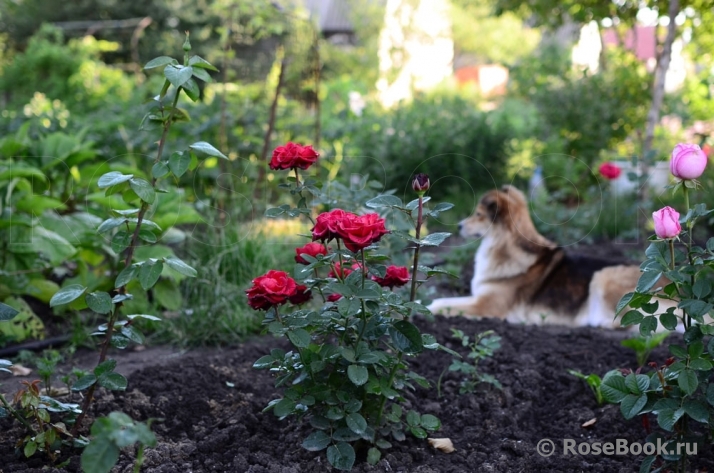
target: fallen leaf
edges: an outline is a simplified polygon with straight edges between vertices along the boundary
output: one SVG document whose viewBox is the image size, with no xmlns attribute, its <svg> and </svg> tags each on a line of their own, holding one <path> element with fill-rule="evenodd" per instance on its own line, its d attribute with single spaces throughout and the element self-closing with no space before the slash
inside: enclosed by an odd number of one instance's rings
<svg viewBox="0 0 714 473">
<path fill-rule="evenodd" d="M 69 388 L 65 387 L 55 388 L 54 387 L 50 389 L 50 391 L 49 395 L 53 397 L 60 397 L 68 395 L 70 392 Z"/>
<path fill-rule="evenodd" d="M 9 370 L 12 372 L 13 376 L 27 376 L 31 374 L 32 370 L 19 364 L 14 364 L 10 366 Z"/>
<path fill-rule="evenodd" d="M 446 453 L 450 453 L 455 451 L 452 441 L 448 438 L 428 438 L 428 443 L 433 447 Z"/>
<path fill-rule="evenodd" d="M 595 424 L 597 420 L 597 418 L 592 418 L 581 425 L 581 427 L 586 428 L 591 426 Z"/>
</svg>

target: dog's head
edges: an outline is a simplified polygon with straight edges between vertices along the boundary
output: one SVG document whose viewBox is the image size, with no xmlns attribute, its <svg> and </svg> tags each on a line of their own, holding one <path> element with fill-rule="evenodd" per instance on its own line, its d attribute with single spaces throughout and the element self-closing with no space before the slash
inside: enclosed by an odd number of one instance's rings
<svg viewBox="0 0 714 473">
<path fill-rule="evenodd" d="M 551 245 L 548 241 L 538 233 L 533 225 L 528 209 L 528 204 L 525 196 L 521 191 L 510 185 L 506 185 L 498 189 L 490 191 L 481 197 L 473 215 L 459 223 L 460 233 L 462 237 L 477 238 L 485 237 L 489 232 L 509 233 L 520 240 L 528 241 L 541 245 Z"/>
</svg>

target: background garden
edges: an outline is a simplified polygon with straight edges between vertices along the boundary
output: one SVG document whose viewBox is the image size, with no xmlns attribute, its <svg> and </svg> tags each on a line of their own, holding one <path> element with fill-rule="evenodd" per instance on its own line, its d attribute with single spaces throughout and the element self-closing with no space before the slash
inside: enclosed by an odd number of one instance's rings
<svg viewBox="0 0 714 473">
<path fill-rule="evenodd" d="M 446 1 L 454 73 L 430 88 L 411 81 L 408 98 L 386 104 L 380 83 L 395 84 L 409 57 L 408 48 L 391 47 L 391 68 L 378 53 L 391 2 L 371 0 L 327 1 L 208 0 L 124 2 L 117 0 L 66 2 L 47 9 L 43 0 L 0 1 L 0 302 L 21 312 L 12 321 L 0 324 L 0 355 L 47 373 L 79 349 L 96 346 L 92 333 L 104 319 L 88 309 L 84 298 L 50 309 L 50 300 L 60 289 L 79 284 L 89 292 L 111 290 L 124 265 L 125 241 L 96 229 L 111 211 L 131 211 L 131 200 L 144 196 L 134 188 L 107 193 L 98 178 L 111 171 L 151 180 L 160 126 L 151 106 L 166 77 L 144 65 L 157 56 L 183 57 L 184 32 L 190 32 L 191 52 L 217 68 L 180 104 L 179 119 L 165 137 L 174 149 L 187 149 L 203 141 L 218 149 L 169 164 L 172 177 L 153 199 L 148 215 L 160 230 L 144 234 L 134 256 L 140 260 L 178 258 L 197 270 L 196 277 L 164 267 L 148 291 L 138 278 L 126 285 L 135 297 L 122 303 L 128 314 L 158 314 L 164 321 L 138 320 L 141 344 L 192 347 L 235 344 L 260 331 L 262 315 L 249 308 L 245 293 L 253 278 L 273 268 L 294 266 L 295 248 L 303 244 L 311 226 L 296 218 L 265 218 L 266 209 L 294 203 L 279 187 L 285 177 L 267 167 L 273 148 L 289 141 L 312 145 L 321 155 L 310 176 L 322 183 L 323 194 L 313 203 L 356 210 L 376 193 L 391 193 L 409 202 L 414 173 L 427 173 L 431 178 L 430 198 L 453 203 L 455 209 L 427 222 L 429 232 L 455 231 L 456 223 L 471 212 L 482 192 L 508 182 L 531 191 L 533 219 L 541 233 L 566 246 L 616 248 L 626 256 L 639 258 L 651 229 L 650 212 L 666 205 L 682 205 L 681 197 L 644 184 L 678 142 L 697 143 L 709 154 L 714 111 L 714 6 L 711 1 L 663 2 L 525 2 L 517 0 Z M 424 257 L 459 272 L 475 251 L 476 243 L 451 239 L 439 253 Z M 588 65 L 576 60 L 593 23 L 601 49 Z M 668 88 L 656 71 L 671 56 L 684 74 Z M 506 70 L 508 79 L 495 89 L 484 87 L 486 65 Z M 386 238 L 384 245 L 394 253 L 394 263 L 406 265 L 410 257 L 401 243 Z M 419 37 L 418 22 L 413 16 L 402 24 L 402 33 Z M 624 169 L 619 177 L 597 171 L 609 161 Z M 700 180 L 706 189 L 714 189 L 714 171 L 711 165 Z M 714 218 L 700 222 L 700 239 L 711 235 Z M 647 32 L 651 33 L 652 54 L 641 52 Z M 416 9 L 420 2 L 403 0 L 397 8 Z M 714 208 L 714 194 L 706 192 L 700 201 Z M 422 293 L 428 299 L 440 288 L 433 285 Z"/>
</svg>

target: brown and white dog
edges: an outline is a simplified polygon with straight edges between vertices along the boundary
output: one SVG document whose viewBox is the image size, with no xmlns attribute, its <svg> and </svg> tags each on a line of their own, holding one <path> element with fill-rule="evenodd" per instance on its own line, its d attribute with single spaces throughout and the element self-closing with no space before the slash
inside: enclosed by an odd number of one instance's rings
<svg viewBox="0 0 714 473">
<path fill-rule="evenodd" d="M 435 299 L 429 307 L 432 313 L 501 318 L 514 322 L 549 323 L 573 326 L 595 326 L 615 328 L 619 326 L 619 318 L 615 320 L 615 308 L 621 297 L 634 289 L 641 273 L 638 266 L 618 264 L 604 259 L 566 254 L 564 250 L 538 233 L 531 219 L 524 193 L 511 186 L 505 186 L 498 190 L 489 191 L 481 198 L 473 215 L 459 223 L 460 233 L 463 237 L 483 238 L 475 257 L 475 270 L 471 285 L 471 296 Z"/>
</svg>

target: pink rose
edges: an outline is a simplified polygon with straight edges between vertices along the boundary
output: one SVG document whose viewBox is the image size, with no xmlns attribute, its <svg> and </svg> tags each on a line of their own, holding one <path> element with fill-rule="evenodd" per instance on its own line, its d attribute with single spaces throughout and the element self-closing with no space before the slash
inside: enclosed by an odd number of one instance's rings
<svg viewBox="0 0 714 473">
<path fill-rule="evenodd" d="M 682 179 L 695 179 L 701 176 L 707 164 L 707 156 L 698 145 L 681 143 L 676 145 L 672 153 L 670 164 L 670 171 L 676 177 Z"/>
<path fill-rule="evenodd" d="M 658 238 L 663 239 L 670 239 L 676 237 L 681 231 L 681 227 L 679 220 L 680 214 L 671 207 L 667 206 L 653 213 L 655 232 Z"/>
</svg>

